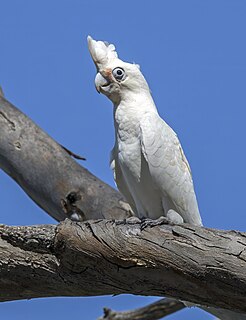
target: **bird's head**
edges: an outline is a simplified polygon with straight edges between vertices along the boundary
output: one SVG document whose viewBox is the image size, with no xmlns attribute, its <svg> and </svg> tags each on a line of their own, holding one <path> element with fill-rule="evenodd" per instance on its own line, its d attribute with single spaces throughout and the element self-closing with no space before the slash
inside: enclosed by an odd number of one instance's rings
<svg viewBox="0 0 246 320">
<path fill-rule="evenodd" d="M 98 72 L 95 79 L 95 85 L 98 92 L 104 94 L 115 104 L 119 104 L 122 99 L 126 98 L 131 92 L 136 93 L 143 92 L 143 90 L 147 90 L 149 93 L 149 88 L 147 82 L 142 74 L 138 65 L 125 62 L 119 59 L 114 45 L 106 42 L 101 41 L 97 41 L 88 36 L 88 45 L 91 56 L 96 66 Z"/>
</svg>

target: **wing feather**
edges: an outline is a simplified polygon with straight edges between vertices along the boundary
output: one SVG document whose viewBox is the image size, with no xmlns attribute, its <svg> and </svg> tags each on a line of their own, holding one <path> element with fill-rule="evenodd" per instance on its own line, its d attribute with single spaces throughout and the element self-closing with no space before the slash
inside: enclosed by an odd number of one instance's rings
<svg viewBox="0 0 246 320">
<path fill-rule="evenodd" d="M 201 219 L 194 190 L 190 167 L 182 149 L 181 145 L 176 134 L 157 113 L 148 113 L 143 118 L 140 124 L 141 136 L 141 143 L 142 151 L 149 167 L 150 173 L 154 183 L 161 192 L 163 197 L 168 197 L 170 201 L 174 204 L 178 213 L 183 217 L 184 221 L 192 224 L 201 225 Z"/>
</svg>

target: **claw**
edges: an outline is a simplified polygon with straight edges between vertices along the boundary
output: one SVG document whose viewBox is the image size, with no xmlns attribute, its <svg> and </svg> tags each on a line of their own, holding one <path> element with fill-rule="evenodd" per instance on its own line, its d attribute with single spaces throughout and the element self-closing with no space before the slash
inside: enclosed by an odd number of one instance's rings
<svg viewBox="0 0 246 320">
<path fill-rule="evenodd" d="M 122 219 L 124 220 L 119 220 L 115 221 L 116 225 L 124 225 L 128 224 L 130 225 L 139 224 L 139 222 L 141 223 L 139 218 L 138 218 L 134 216 L 133 217 Z"/>
<path fill-rule="evenodd" d="M 147 218 L 143 218 L 141 219 L 140 230 L 142 231 L 146 228 L 148 227 L 152 228 L 153 227 L 162 225 L 167 224 L 172 224 L 170 220 L 166 217 L 162 216 L 161 217 L 155 220 L 154 220 Z"/>
</svg>

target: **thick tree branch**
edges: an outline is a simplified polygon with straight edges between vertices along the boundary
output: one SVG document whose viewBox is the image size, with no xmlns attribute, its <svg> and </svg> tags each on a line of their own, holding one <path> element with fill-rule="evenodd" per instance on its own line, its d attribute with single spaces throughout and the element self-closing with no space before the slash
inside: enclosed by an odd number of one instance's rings
<svg viewBox="0 0 246 320">
<path fill-rule="evenodd" d="M 0 167 L 19 184 L 32 199 L 49 214 L 57 220 L 60 221 L 68 217 L 77 220 L 97 219 L 102 218 L 110 219 L 114 218 L 121 219 L 131 216 L 129 205 L 124 200 L 121 194 L 96 177 L 72 159 L 64 148 L 57 143 L 24 114 L 6 100 L 0 92 Z"/>
<path fill-rule="evenodd" d="M 49 296 L 86 296 L 128 293 L 141 295 L 168 296 L 198 304 L 246 312 L 246 234 L 233 231 L 221 231 L 196 227 L 188 225 L 153 227 L 140 231 L 140 224 L 132 221 L 126 224 L 107 220 L 90 221 L 83 223 L 78 223 L 67 220 L 58 226 L 14 227 L 1 227 L 0 256 L 0 301 Z"/>
</svg>

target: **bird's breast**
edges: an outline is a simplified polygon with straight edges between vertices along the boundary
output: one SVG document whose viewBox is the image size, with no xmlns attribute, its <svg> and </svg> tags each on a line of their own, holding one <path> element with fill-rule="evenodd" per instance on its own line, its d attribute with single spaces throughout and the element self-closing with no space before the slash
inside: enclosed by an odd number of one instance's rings
<svg viewBox="0 0 246 320">
<path fill-rule="evenodd" d="M 140 178 L 141 164 L 141 150 L 139 140 L 132 137 L 125 140 L 118 139 L 118 160 L 123 172 L 128 172 L 135 178 L 133 179 L 139 180 Z"/>
<path fill-rule="evenodd" d="M 115 113 L 115 118 L 114 116 L 115 123 L 115 127 L 116 133 L 121 141 L 126 141 L 130 142 L 130 143 L 134 141 L 134 139 L 139 138 L 140 128 L 140 121 L 139 116 L 135 114 L 133 110 L 128 110 L 125 108 L 118 108 Z"/>
<path fill-rule="evenodd" d="M 140 178 L 141 164 L 141 156 L 140 133 L 140 121 L 141 117 L 135 109 L 129 105 L 121 105 L 115 110 L 114 117 L 115 125 L 116 141 L 118 153 L 118 157 L 119 163 L 123 172 L 126 172 L 137 180 L 141 179 Z"/>
</svg>

